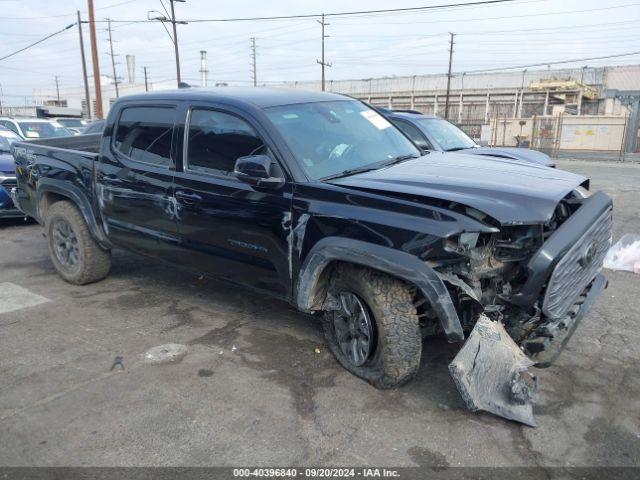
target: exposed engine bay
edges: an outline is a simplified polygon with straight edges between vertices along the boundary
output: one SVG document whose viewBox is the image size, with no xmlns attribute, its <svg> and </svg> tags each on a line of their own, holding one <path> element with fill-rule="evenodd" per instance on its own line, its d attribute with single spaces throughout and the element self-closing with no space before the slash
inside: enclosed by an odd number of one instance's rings
<svg viewBox="0 0 640 480">
<path fill-rule="evenodd" d="M 550 256 L 548 246 L 559 242 L 558 238 L 575 229 L 575 225 L 561 228 L 582 206 L 589 194 L 584 189 L 576 189 L 560 201 L 552 217 L 546 224 L 501 226 L 495 233 L 463 233 L 447 239 L 443 248 L 453 257 L 429 262 L 448 288 L 463 327 L 468 341 L 449 368 L 470 410 L 482 409 L 535 426 L 530 406 L 537 396 L 537 380 L 526 371 L 528 366 L 547 367 L 553 362 L 600 291 L 606 287 L 606 281 L 598 272 L 611 242 L 611 207 L 605 208 L 594 222 L 593 215 L 577 240 L 567 237 L 561 253 L 549 263 L 548 272 L 536 272 L 538 259 Z M 505 399 L 495 402 L 506 391 L 520 392 L 511 396 L 511 409 L 507 408 Z M 484 385 L 480 388 L 468 377 L 475 367 L 479 370 L 477 380 Z M 430 313 L 422 311 L 423 325 L 429 324 Z M 490 341 L 500 337 L 500 331 L 507 343 Z M 474 395 L 485 396 L 495 395 L 494 402 Z M 537 291 L 531 288 L 537 275 Z M 501 372 L 502 378 L 496 378 L 496 372 Z"/>
</svg>

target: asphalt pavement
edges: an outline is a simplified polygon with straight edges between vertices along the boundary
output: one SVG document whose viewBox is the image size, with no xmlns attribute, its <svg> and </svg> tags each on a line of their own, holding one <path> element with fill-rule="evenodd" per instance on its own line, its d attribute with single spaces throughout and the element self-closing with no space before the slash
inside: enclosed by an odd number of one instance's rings
<svg viewBox="0 0 640 480">
<path fill-rule="evenodd" d="M 115 251 L 112 274 L 102 282 L 82 287 L 65 284 L 52 268 L 40 225 L 11 221 L 0 225 L 0 466 L 263 465 L 452 466 L 640 466 L 640 274 L 606 271 L 610 284 L 553 368 L 540 370 L 541 398 L 534 411 L 540 426 L 532 429 L 485 413 L 468 413 L 446 369 L 458 347 L 437 339 L 426 344 L 419 376 L 404 388 L 380 392 L 342 369 L 325 347 L 317 319 L 299 313 L 286 304 L 130 253 Z M 615 201 L 614 242 L 624 233 L 640 233 L 640 165 L 561 161 L 559 167 L 592 177 L 592 188 L 606 190 Z M 171 362 L 149 362 L 144 354 L 152 348 L 168 344 L 186 345 Z"/>
</svg>

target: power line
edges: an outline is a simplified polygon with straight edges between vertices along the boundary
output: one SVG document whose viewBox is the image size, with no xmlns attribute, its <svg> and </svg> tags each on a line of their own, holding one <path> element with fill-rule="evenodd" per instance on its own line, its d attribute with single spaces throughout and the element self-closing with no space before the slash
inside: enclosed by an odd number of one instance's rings
<svg viewBox="0 0 640 480">
<path fill-rule="evenodd" d="M 307 14 L 280 16 L 232 18 L 222 19 L 202 19 L 186 20 L 189 22 L 224 22 L 245 21 L 268 20 L 272 20 L 310 18 L 315 18 L 321 16 L 327 17 L 360 15 L 367 14 L 374 14 L 398 12 L 406 12 L 430 10 L 448 8 L 454 8 L 468 6 L 494 4 L 512 2 L 515 0 L 482 0 L 484 1 L 444 4 L 427 6 L 370 10 L 357 11 L 337 12 L 321 14 Z"/>
<path fill-rule="evenodd" d="M 69 17 L 76 16 L 76 13 L 70 13 L 68 14 L 62 14 L 42 16 L 22 17 L 3 17 L 3 19 L 8 20 L 32 20 L 45 19 L 56 18 Z M 136 0 L 126 0 L 121 2 L 97 8 L 94 10 L 102 10 L 135 2 Z"/>
<path fill-rule="evenodd" d="M 543 62 L 532 64 L 487 69 L 475 70 L 466 70 L 465 74 L 478 73 L 487 73 L 508 70 L 517 70 L 526 68 L 571 63 L 606 59 L 623 57 L 627 56 L 640 55 L 640 51 L 636 51 L 632 52 L 628 52 L 619 54 L 591 57 L 586 57 L 574 59 L 548 62 Z"/>
<path fill-rule="evenodd" d="M 413 7 L 372 10 L 352 11 L 325 13 L 325 17 L 333 17 L 376 14 L 423 11 L 487 5 L 509 3 L 517 0 L 482 0 L 474 2 L 465 2 Z M 231 22 L 254 21 L 299 19 L 310 18 L 318 18 L 324 14 L 318 13 L 313 14 L 285 15 L 274 16 L 254 17 L 219 18 L 191 19 L 183 20 L 188 23 L 219 22 Z M 148 23 L 154 20 L 111 20 L 115 23 Z"/>
<path fill-rule="evenodd" d="M 640 3 L 632 3 L 612 6 L 577 10 L 554 11 L 541 13 L 515 15 L 491 17 L 473 17 L 450 19 L 444 19 L 421 21 L 412 20 L 409 22 L 391 22 L 387 21 L 381 22 L 370 22 L 369 25 L 379 24 L 392 25 L 405 25 L 428 24 L 448 22 L 467 22 L 485 20 L 499 20 L 521 18 L 560 15 L 579 13 L 590 13 L 600 11 L 604 11 L 623 8 L 640 5 Z M 341 25 L 354 25 L 342 22 Z"/>
<path fill-rule="evenodd" d="M 4 60 L 28 49 L 43 42 L 48 39 L 61 33 L 62 33 L 76 25 L 75 21 L 74 23 L 68 25 L 62 29 L 46 36 L 22 48 L 4 56 L 0 57 L 0 61 Z"/>
</svg>

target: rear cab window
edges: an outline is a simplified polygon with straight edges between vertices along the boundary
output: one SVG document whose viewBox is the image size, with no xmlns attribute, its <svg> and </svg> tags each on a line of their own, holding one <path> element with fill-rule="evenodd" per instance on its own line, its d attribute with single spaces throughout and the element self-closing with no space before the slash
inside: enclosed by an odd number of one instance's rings
<svg viewBox="0 0 640 480">
<path fill-rule="evenodd" d="M 113 147 L 130 159 L 139 162 L 162 167 L 170 167 L 173 163 L 171 153 L 173 132 L 176 115 L 176 108 L 172 106 L 131 106 L 123 108 L 118 119 L 113 137 Z"/>
</svg>

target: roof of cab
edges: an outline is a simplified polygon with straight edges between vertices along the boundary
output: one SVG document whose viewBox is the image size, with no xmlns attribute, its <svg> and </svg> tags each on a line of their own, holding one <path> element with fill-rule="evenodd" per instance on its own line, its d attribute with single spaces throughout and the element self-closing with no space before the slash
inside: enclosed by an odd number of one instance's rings
<svg viewBox="0 0 640 480">
<path fill-rule="evenodd" d="M 186 88 L 145 93 L 122 97 L 122 101 L 159 100 L 219 101 L 240 106 L 250 104 L 259 108 L 266 108 L 276 106 L 304 103 L 343 100 L 349 100 L 350 98 L 342 95 L 330 93 L 288 89 L 280 89 L 257 87 L 216 87 L 214 88 Z"/>
</svg>

